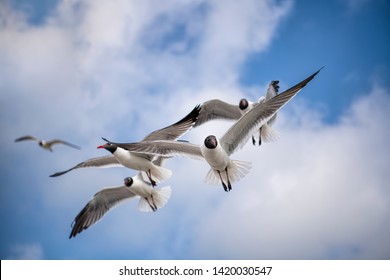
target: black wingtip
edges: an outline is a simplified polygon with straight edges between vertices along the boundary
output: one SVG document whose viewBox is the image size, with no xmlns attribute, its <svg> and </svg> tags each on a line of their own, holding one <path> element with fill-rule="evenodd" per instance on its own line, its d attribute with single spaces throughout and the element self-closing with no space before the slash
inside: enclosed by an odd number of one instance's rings
<svg viewBox="0 0 390 280">
<path fill-rule="evenodd" d="M 105 142 L 110 143 L 112 142 L 103 137 L 101 137 Z"/>
<path fill-rule="evenodd" d="M 201 105 L 199 104 L 197 104 L 190 113 L 185 116 L 185 117 L 178 121 L 174 124 L 172 125 L 176 125 L 190 121 L 194 123 L 198 118 L 199 114 L 201 110 Z"/>
<path fill-rule="evenodd" d="M 326 65 L 323 66 L 313 74 L 314 76 L 318 74 L 325 66 Z"/>
</svg>

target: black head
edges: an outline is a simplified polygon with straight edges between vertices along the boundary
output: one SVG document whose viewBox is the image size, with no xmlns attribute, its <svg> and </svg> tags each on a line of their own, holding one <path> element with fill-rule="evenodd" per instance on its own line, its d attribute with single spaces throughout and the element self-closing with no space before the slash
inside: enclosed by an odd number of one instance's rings
<svg viewBox="0 0 390 280">
<path fill-rule="evenodd" d="M 117 147 L 117 146 L 113 144 L 108 142 L 108 143 L 105 144 L 97 147 L 98 149 L 103 148 L 107 150 L 112 153 L 114 153 L 116 151 Z"/>
<path fill-rule="evenodd" d="M 275 90 L 277 94 L 279 91 L 279 87 L 280 89 L 279 85 L 279 81 L 277 80 L 273 81 L 272 80 L 271 84 Z"/>
<path fill-rule="evenodd" d="M 213 149 L 217 147 L 218 143 L 218 142 L 215 136 L 213 135 L 209 135 L 209 136 L 205 138 L 204 143 L 205 146 L 209 149 Z"/>
<path fill-rule="evenodd" d="M 130 177 L 126 177 L 124 180 L 124 185 L 128 187 L 132 186 L 133 182 L 133 179 Z"/>
<path fill-rule="evenodd" d="M 244 109 L 248 108 L 249 104 L 248 100 L 244 98 L 242 99 L 241 99 L 239 103 L 239 108 L 242 110 L 246 110 Z"/>
</svg>

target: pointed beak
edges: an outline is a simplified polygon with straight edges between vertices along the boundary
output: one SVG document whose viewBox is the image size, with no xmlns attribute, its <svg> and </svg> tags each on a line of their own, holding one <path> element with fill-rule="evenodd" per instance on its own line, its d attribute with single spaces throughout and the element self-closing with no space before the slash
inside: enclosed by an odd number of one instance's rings
<svg viewBox="0 0 390 280">
<path fill-rule="evenodd" d="M 97 146 L 97 149 L 105 148 L 105 145 L 99 145 L 101 146 Z"/>
</svg>

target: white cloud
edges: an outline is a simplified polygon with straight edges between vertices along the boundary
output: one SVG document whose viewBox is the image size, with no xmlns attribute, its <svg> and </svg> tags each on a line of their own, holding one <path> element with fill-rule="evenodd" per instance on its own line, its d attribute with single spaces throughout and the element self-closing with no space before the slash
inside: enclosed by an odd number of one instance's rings
<svg viewBox="0 0 390 280">
<path fill-rule="evenodd" d="M 389 239 L 386 234 L 389 230 L 389 225 L 385 222 L 390 213 L 387 184 L 390 178 L 386 170 L 390 162 L 386 152 L 386 146 L 390 138 L 386 116 L 390 106 L 389 90 L 374 88 L 370 94 L 355 102 L 339 123 L 331 126 L 324 124 L 314 116 L 317 126 L 305 125 L 306 120 L 300 120 L 301 125 L 296 125 L 296 119 L 311 118 L 310 108 L 303 108 L 292 115 L 281 112 L 278 127 L 282 132 L 282 138 L 276 143 L 266 145 L 257 150 L 249 144 L 244 148 L 241 158 L 253 160 L 254 165 L 250 174 L 233 188 L 233 192 L 223 197 L 218 208 L 211 211 L 198 225 L 197 256 L 207 256 L 211 258 L 264 258 L 268 259 L 281 258 L 291 259 L 310 258 L 389 258 Z"/>
<path fill-rule="evenodd" d="M 28 165 L 35 188 L 48 212 L 63 211 L 62 216 L 52 220 L 52 227 L 58 229 L 65 221 L 67 225 L 92 195 L 102 187 L 120 184 L 123 178 L 134 173 L 125 169 L 105 170 L 79 170 L 55 179 L 46 177 L 50 173 L 68 168 L 81 161 L 102 154 L 95 149 L 102 136 L 121 141 L 136 141 L 151 131 L 175 122 L 198 103 L 214 97 L 234 103 L 245 94 L 253 95 L 253 89 L 243 88 L 238 84 L 239 70 L 249 54 L 266 50 L 275 35 L 279 23 L 290 10 L 292 2 L 258 1 L 193 1 L 167 1 L 158 5 L 151 1 L 122 1 L 118 2 L 69 0 L 61 2 L 42 25 L 29 27 L 23 15 L 2 4 L 0 39 L 0 83 L 1 101 L 0 124 L 8 132 L 0 136 L 8 145 L 4 150 L 8 157 L 18 148 L 32 156 L 16 155 L 15 161 Z M 167 206 L 151 216 L 137 212 L 135 200 L 115 209 L 102 222 L 88 230 L 80 242 L 94 249 L 84 254 L 115 252 L 149 252 L 148 257 L 229 258 L 322 258 L 330 257 L 371 258 L 389 257 L 386 220 L 389 216 L 386 183 L 389 179 L 385 169 L 389 163 L 384 151 L 389 139 L 388 124 L 382 121 L 389 110 L 388 91 L 375 87 L 373 92 L 355 103 L 338 124 L 330 126 L 323 123 L 319 112 L 312 110 L 297 97 L 280 115 L 276 126 L 283 134 L 279 141 L 259 148 L 248 145 L 231 157 L 254 162 L 251 173 L 234 185 L 231 193 L 225 194 L 221 187 L 208 186 L 202 182 L 208 170 L 206 163 L 178 158 L 168 161 L 166 165 L 174 171 L 173 177 L 162 185 L 172 185 L 174 192 Z M 32 151 L 27 143 L 13 144 L 13 138 L 29 132 L 40 137 L 60 137 L 84 146 L 82 152 L 61 150 L 48 155 L 38 149 Z M 215 122 L 191 131 L 185 138 L 197 143 L 212 132 L 220 135 L 229 127 L 229 123 Z M 17 177 L 14 182 L 15 191 L 26 192 Z M 46 232 L 47 220 L 35 226 Z M 110 242 L 99 244 L 103 235 Z M 17 173 L 17 169 L 4 169 L 11 174 Z M 39 246 L 34 249 L 39 257 Z M 40 161 L 38 166 L 34 160 L 38 157 Z"/>
<path fill-rule="evenodd" d="M 45 134 L 48 127 L 55 135 L 65 131 L 72 132 L 84 141 L 108 131 L 112 131 L 117 122 L 127 121 L 160 109 L 160 105 L 187 90 L 194 99 L 202 88 L 236 87 L 237 71 L 249 53 L 264 50 L 268 45 L 281 18 L 289 11 L 290 1 L 277 5 L 273 2 L 243 1 L 238 5 L 234 0 L 222 4 L 217 1 L 190 1 L 186 2 L 170 1 L 157 5 L 149 1 L 121 1 L 114 4 L 106 1 L 60 1 L 56 10 L 49 14 L 44 23 L 38 26 L 29 26 L 25 17 L 11 9 L 9 5 L 2 4 L 2 22 L 0 50 L 1 54 L 1 90 L 6 93 L 1 99 L 14 106 L 6 109 L 3 115 L 14 115 L 19 131 L 28 126 L 31 133 Z M 152 108 L 150 112 L 146 108 Z"/>
</svg>

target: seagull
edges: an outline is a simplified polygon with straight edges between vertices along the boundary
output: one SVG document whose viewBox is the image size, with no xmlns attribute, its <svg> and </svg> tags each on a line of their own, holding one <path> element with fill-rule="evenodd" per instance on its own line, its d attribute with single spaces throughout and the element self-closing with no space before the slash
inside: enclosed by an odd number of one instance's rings
<svg viewBox="0 0 390 280">
<path fill-rule="evenodd" d="M 72 147 L 76 149 L 82 149 L 78 146 L 65 141 L 59 139 L 55 139 L 48 141 L 42 140 L 30 135 L 25 135 L 27 136 L 18 137 L 20 138 L 15 139 L 15 142 L 30 140 L 38 142 L 39 146 L 46 150 L 53 152 L 52 147 L 53 145 L 58 144 L 63 144 Z"/>
<path fill-rule="evenodd" d="M 187 142 L 167 140 L 146 141 L 135 143 L 118 143 L 108 142 L 114 145 L 130 151 L 163 156 L 171 156 L 180 155 L 190 157 L 197 159 L 205 159 L 211 168 L 205 179 L 206 183 L 221 182 L 224 190 L 228 192 L 232 189 L 231 183 L 237 181 L 248 173 L 250 168 L 250 162 L 240 161 L 230 159 L 230 155 L 245 144 L 252 133 L 265 124 L 290 100 L 318 74 L 322 68 L 304 80 L 284 92 L 254 106 L 227 130 L 227 132 L 219 139 L 214 135 L 210 135 L 206 137 L 202 146 Z"/>
<path fill-rule="evenodd" d="M 277 114 L 276 112 L 271 119 L 259 128 L 259 129 L 252 137 L 252 141 L 253 145 L 256 145 L 255 135 L 258 139 L 258 145 L 261 145 L 262 141 L 266 142 L 270 142 L 275 140 L 279 138 L 280 133 L 271 127 L 275 123 Z M 278 94 L 279 90 L 279 81 L 275 80 L 270 83 L 265 97 L 261 97 L 257 102 L 251 102 L 245 99 L 241 99 L 239 103 L 239 107 L 241 110 L 241 114 L 245 114 L 251 109 L 258 104 L 270 99 Z"/>
<path fill-rule="evenodd" d="M 200 107 L 198 104 L 189 114 L 182 119 L 175 123 L 171 125 L 158 130 L 154 131 L 146 136 L 142 141 L 165 140 L 175 140 L 190 130 L 197 119 L 200 111 Z M 102 168 L 107 167 L 122 167 L 124 166 L 113 154 L 105 156 L 92 158 L 85 161 L 79 163 L 71 168 L 64 171 L 54 173 L 49 177 L 56 177 L 65 174 L 70 171 L 81 168 L 94 167 L 98 167 Z M 139 153 L 132 158 L 140 159 L 140 161 L 151 166 L 154 170 L 154 163 L 148 163 L 144 162 L 153 160 L 153 156 Z M 167 176 L 169 177 L 171 171 L 157 166 L 155 169 L 158 169 Z"/>
<path fill-rule="evenodd" d="M 217 119 L 234 120 L 238 120 L 241 116 L 245 114 L 256 105 L 269 99 L 277 95 L 279 90 L 279 81 L 275 80 L 270 83 L 265 97 L 261 96 L 257 102 L 248 101 L 245 97 L 240 100 L 238 105 L 235 105 L 227 103 L 218 99 L 214 99 L 204 102 L 201 106 L 201 110 L 198 119 L 194 125 L 196 127 L 201 125 L 211 120 Z M 259 128 L 259 131 L 257 132 L 258 136 L 257 136 L 259 145 L 261 145 L 262 141 L 266 142 L 270 142 L 280 137 L 280 133 L 271 127 L 274 123 L 276 119 L 276 113 L 269 121 Z M 256 145 L 255 135 L 252 135 L 252 141 L 253 145 Z"/>
<path fill-rule="evenodd" d="M 120 203 L 131 198 L 140 197 L 138 207 L 139 211 L 147 212 L 156 211 L 164 206 L 168 201 L 171 195 L 171 187 L 154 188 L 147 182 L 143 180 L 140 172 L 135 177 L 125 177 L 123 186 L 119 186 L 104 188 L 95 194 L 92 199 L 88 202 L 75 218 L 72 226 L 72 230 L 69 237 L 70 238 L 74 237 L 81 232 L 102 219 L 105 214 Z"/>
<path fill-rule="evenodd" d="M 143 153 L 137 153 L 131 152 L 108 142 L 107 144 L 101 145 L 97 147 L 98 149 L 103 148 L 110 152 L 118 161 L 122 165 L 131 169 L 140 171 L 144 171 L 152 186 L 156 186 L 158 182 L 168 179 L 171 175 L 172 171 L 160 166 L 156 165 L 152 162 L 153 156 Z M 153 178 L 151 177 L 153 173 Z"/>
</svg>

